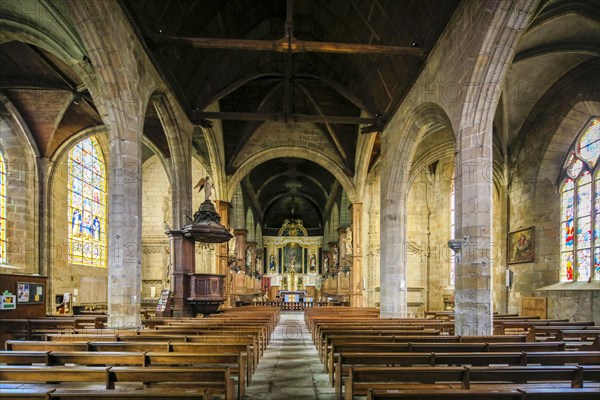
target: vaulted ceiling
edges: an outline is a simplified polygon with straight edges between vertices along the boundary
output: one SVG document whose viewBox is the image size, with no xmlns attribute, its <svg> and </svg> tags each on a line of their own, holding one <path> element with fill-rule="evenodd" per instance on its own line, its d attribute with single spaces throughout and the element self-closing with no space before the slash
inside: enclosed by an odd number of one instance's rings
<svg viewBox="0 0 600 400">
<path fill-rule="evenodd" d="M 235 160 L 264 121 L 307 122 L 316 124 L 342 159 L 344 171 L 350 176 L 354 176 L 356 144 L 361 132 L 380 132 L 418 75 L 427 57 L 457 4 L 457 0 L 173 0 L 168 1 L 120 0 L 121 7 L 130 19 L 154 63 L 172 89 L 193 123 L 206 127 L 216 120 L 222 120 L 225 162 L 228 174 L 235 172 Z M 276 159 L 256 168 L 245 178 L 244 191 L 266 227 L 288 215 L 291 198 L 303 210 L 306 227 L 319 229 L 324 225 L 324 210 L 334 193 L 330 192 L 334 180 L 330 173 L 313 163 L 294 159 Z M 371 158 L 375 159 L 380 151 L 376 144 Z"/>
<path fill-rule="evenodd" d="M 28 44 L 13 41 L 0 44 L 0 90 L 8 99 L 22 117 L 30 132 L 39 153 L 43 157 L 50 157 L 66 139 L 76 132 L 102 124 L 102 121 L 88 91 L 72 68 L 50 53 Z"/>
</svg>

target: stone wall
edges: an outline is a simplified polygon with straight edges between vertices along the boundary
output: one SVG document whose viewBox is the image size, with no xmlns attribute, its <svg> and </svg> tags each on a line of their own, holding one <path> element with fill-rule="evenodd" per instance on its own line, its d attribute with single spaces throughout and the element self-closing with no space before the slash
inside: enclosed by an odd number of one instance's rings
<svg viewBox="0 0 600 400">
<path fill-rule="evenodd" d="M 335 161 L 337 165 L 341 165 L 342 161 L 338 154 L 325 135 L 316 125 L 307 123 L 306 124 L 294 123 L 287 124 L 272 122 L 267 122 L 261 125 L 246 144 L 235 161 L 234 166 L 238 167 L 245 161 L 251 157 L 259 153 L 265 149 L 265 143 L 269 143 L 269 148 L 284 147 L 293 147 L 298 149 L 303 154 L 298 154 L 299 157 L 310 159 L 309 156 L 311 152 L 315 152 L 326 155 Z"/>
<path fill-rule="evenodd" d="M 169 179 L 159 157 L 155 155 L 146 161 L 142 168 L 142 298 L 151 298 L 152 287 L 154 287 L 154 297 L 158 297 L 162 289 L 168 287 L 169 242 L 165 230 L 165 225 L 171 218 L 171 192 Z"/>
<path fill-rule="evenodd" d="M 513 283 L 508 296 L 509 312 L 521 312 L 521 297 L 544 297 L 548 298 L 547 311 L 549 318 L 567 318 L 573 320 L 593 320 L 599 323 L 600 317 L 597 311 L 599 292 L 590 290 L 540 291 L 538 289 L 558 283 L 560 274 L 560 197 L 558 191 L 557 178 L 562 166 L 562 158 L 567 152 L 570 145 L 583 125 L 567 123 L 570 129 L 570 140 L 564 140 L 565 134 L 563 127 L 557 131 L 551 147 L 552 151 L 562 150 L 562 157 L 546 157 L 541 164 L 539 172 L 528 170 L 529 162 L 524 156 L 515 166 L 515 177 L 509 192 L 510 200 L 510 230 L 512 231 L 533 226 L 535 230 L 535 258 L 533 263 L 513 264 L 509 266 L 513 273 Z M 531 148 L 529 154 L 536 154 Z"/>
<path fill-rule="evenodd" d="M 23 134 L 15 130 L 11 121 L 0 118 L 0 151 L 3 157 L 6 176 L 5 188 L 6 202 L 6 225 L 2 228 L 6 230 L 6 263 L 19 269 L 0 268 L 0 272 L 9 274 L 13 273 L 26 274 L 39 273 L 38 252 L 38 225 L 36 215 L 36 206 L 39 200 L 39 194 L 35 161 L 35 157 Z M 0 103 L 0 109 L 5 108 Z"/>
<path fill-rule="evenodd" d="M 443 291 L 450 285 L 450 253 L 447 243 L 450 238 L 450 200 L 453 164 L 451 157 L 440 160 L 435 174 L 430 174 L 425 167 L 416 173 L 416 177 L 409 190 L 407 205 L 407 278 L 409 310 L 409 315 L 423 316 L 425 310 L 444 310 Z"/>
</svg>

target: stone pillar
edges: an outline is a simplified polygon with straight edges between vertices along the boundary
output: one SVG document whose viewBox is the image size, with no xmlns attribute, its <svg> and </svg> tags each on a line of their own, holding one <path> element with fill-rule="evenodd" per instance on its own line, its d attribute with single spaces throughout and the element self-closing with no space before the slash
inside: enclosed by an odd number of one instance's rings
<svg viewBox="0 0 600 400">
<path fill-rule="evenodd" d="M 492 189 L 493 182 L 491 173 L 492 159 L 492 135 L 491 126 L 489 132 L 482 132 L 488 139 L 480 141 L 472 138 L 479 133 L 465 130 L 458 136 L 461 140 L 461 150 L 457 156 L 455 181 L 456 239 L 465 239 L 460 256 L 456 258 L 455 283 L 455 319 L 457 335 L 491 335 L 493 330 L 492 289 Z M 486 165 L 490 170 L 486 174 Z"/>
<path fill-rule="evenodd" d="M 376 295 L 375 289 L 379 284 L 379 258 L 380 242 L 379 226 L 380 216 L 379 209 L 375 207 L 375 203 L 372 196 L 371 205 L 368 214 L 368 219 L 367 250 L 367 263 L 366 267 L 367 287 L 367 306 L 374 307 L 379 301 Z"/>
<path fill-rule="evenodd" d="M 110 129 L 110 138 L 109 147 L 111 167 L 108 177 L 108 232 L 109 236 L 108 251 L 108 324 L 110 328 L 127 329 L 136 329 L 141 327 L 140 309 L 141 291 L 141 186 L 142 182 L 141 171 L 141 134 L 133 129 L 137 124 L 128 120 L 124 126 L 116 125 Z M 134 113 L 129 114 L 123 109 L 123 115 L 133 119 L 137 118 Z"/>
<path fill-rule="evenodd" d="M 362 242 L 362 211 L 363 207 L 362 203 L 354 203 L 351 205 L 352 221 L 352 263 L 350 287 L 351 287 L 351 305 L 355 307 L 363 307 L 363 265 Z"/>
<path fill-rule="evenodd" d="M 38 159 L 38 169 L 39 183 L 38 181 L 40 203 L 37 216 L 39 223 L 39 271 L 37 272 L 43 276 L 48 276 L 51 269 L 51 258 L 50 249 L 53 244 L 52 242 L 50 224 L 51 226 L 49 205 L 51 204 L 50 180 L 49 173 L 53 164 L 46 156 Z M 52 301 L 47 301 L 48 313 L 51 313 Z M 53 293 L 48 287 L 47 293 Z M 50 286 L 52 279 L 49 279 Z"/>
<path fill-rule="evenodd" d="M 195 242 L 185 237 L 182 231 L 177 230 L 167 231 L 170 241 L 171 267 L 170 281 L 170 288 L 173 298 L 173 309 L 172 313 L 173 317 L 184 317 L 193 316 L 193 309 L 187 301 L 190 292 L 189 273 L 195 272 Z"/>
<path fill-rule="evenodd" d="M 406 204 L 407 192 L 405 183 L 399 184 L 392 182 L 393 173 L 382 173 L 381 184 L 381 215 L 380 288 L 380 317 L 385 318 L 407 318 L 406 252 L 405 245 L 407 243 L 406 234 Z M 394 163 L 393 157 L 388 156 L 383 159 L 382 171 L 390 171 L 400 168 L 397 166 L 386 165 Z M 400 177 L 401 181 L 406 182 L 405 177 Z M 400 170 L 397 174 L 403 174 Z"/>
</svg>

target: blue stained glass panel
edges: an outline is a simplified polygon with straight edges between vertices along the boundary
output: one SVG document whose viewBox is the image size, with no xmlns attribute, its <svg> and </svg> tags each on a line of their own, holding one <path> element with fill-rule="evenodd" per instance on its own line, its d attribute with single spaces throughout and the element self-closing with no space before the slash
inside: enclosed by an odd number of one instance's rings
<svg viewBox="0 0 600 400">
<path fill-rule="evenodd" d="M 69 153 L 68 165 L 69 177 L 68 181 L 69 199 L 68 213 L 69 217 L 69 263 L 101 267 L 106 267 L 106 220 L 105 216 L 106 210 L 106 181 L 104 163 L 98 143 L 94 138 L 88 138 L 81 141 L 73 147 Z"/>
<path fill-rule="evenodd" d="M 564 221 L 572 220 L 574 216 L 574 190 L 571 190 L 563 192 L 562 197 L 562 215 L 561 220 Z"/>
<path fill-rule="evenodd" d="M 595 164 L 600 154 L 600 119 L 593 119 L 588 125 L 585 130 L 580 139 L 579 146 L 579 153 L 582 158 L 591 164 Z"/>
<path fill-rule="evenodd" d="M 577 210 L 578 216 L 583 216 L 590 215 L 591 211 L 591 184 L 586 184 L 579 187 L 578 194 Z"/>
<path fill-rule="evenodd" d="M 577 255 L 577 270 L 578 274 L 577 281 L 587 281 L 590 276 L 591 267 L 590 252 L 589 248 L 584 250 L 578 250 Z"/>
<path fill-rule="evenodd" d="M 577 244 L 578 248 L 589 248 L 591 245 L 592 228 L 591 225 L 591 216 L 587 216 L 578 219 L 577 226 Z"/>
</svg>

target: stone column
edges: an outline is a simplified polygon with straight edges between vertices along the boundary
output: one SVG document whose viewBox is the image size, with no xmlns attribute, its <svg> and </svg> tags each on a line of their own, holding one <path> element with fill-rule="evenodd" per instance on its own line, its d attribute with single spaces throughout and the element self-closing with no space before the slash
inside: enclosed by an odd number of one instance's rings
<svg viewBox="0 0 600 400">
<path fill-rule="evenodd" d="M 503 82 L 511 64 L 518 41 L 538 7 L 539 1 L 522 0 L 518 1 L 497 2 L 493 5 L 487 4 L 481 9 L 483 17 L 475 19 L 486 28 L 478 31 L 479 37 L 484 39 L 480 47 L 468 56 L 475 61 L 472 74 L 467 77 L 468 86 L 457 134 L 457 150 L 455 173 L 456 227 L 455 238 L 468 240 L 463 246 L 460 259 L 456 263 L 455 302 L 455 323 L 457 335 L 491 335 L 493 330 L 492 276 L 493 266 L 492 200 L 493 186 L 493 123 Z"/>
<path fill-rule="evenodd" d="M 379 209 L 375 207 L 375 203 L 372 199 L 368 215 L 369 225 L 367 239 L 367 263 L 366 267 L 367 271 L 367 301 L 368 299 L 367 306 L 374 307 L 379 300 L 376 296 L 375 288 L 379 285 L 379 252 L 380 246 L 379 242 L 380 238 L 379 229 L 379 222 L 380 218 Z"/>
<path fill-rule="evenodd" d="M 108 326 L 117 329 L 136 329 L 141 327 L 140 311 L 141 289 L 141 188 L 142 181 L 141 172 L 141 133 L 132 128 L 138 125 L 133 121 L 136 117 L 131 108 L 122 111 L 129 119 L 122 125 L 116 124 L 110 130 L 110 138 L 109 147 L 111 167 L 108 176 L 108 292 Z"/>
<path fill-rule="evenodd" d="M 350 283 L 351 287 L 351 305 L 355 307 L 362 307 L 364 303 L 363 300 L 363 265 L 362 242 L 362 203 L 354 203 L 351 205 L 352 221 L 352 262 L 351 279 Z"/>
<path fill-rule="evenodd" d="M 40 203 L 37 216 L 39 223 L 39 273 L 43 276 L 48 276 L 51 269 L 51 261 L 52 255 L 50 253 L 52 242 L 50 224 L 51 226 L 49 206 L 51 204 L 50 193 L 50 181 L 49 173 L 53 164 L 46 156 L 38 159 L 37 165 L 38 169 L 39 183 L 38 181 Z M 47 302 L 49 315 L 51 311 L 52 300 Z M 47 293 L 53 293 L 48 287 Z M 49 285 L 52 283 L 50 278 Z"/>
<path fill-rule="evenodd" d="M 177 230 L 167 231 L 170 241 L 171 267 L 170 281 L 170 288 L 173 298 L 173 306 L 172 313 L 173 317 L 184 317 L 193 316 L 193 310 L 186 298 L 190 295 L 189 273 L 195 272 L 195 242 L 185 237 L 182 231 Z"/>
<path fill-rule="evenodd" d="M 477 133 L 463 129 L 461 150 L 457 156 L 455 185 L 456 217 L 456 239 L 466 239 L 459 257 L 456 258 L 455 282 L 455 319 L 457 335 L 491 335 L 493 330 L 492 309 L 492 207 L 492 134 L 490 125 L 490 131 L 481 133 L 490 138 L 480 142 L 472 139 L 472 135 Z M 486 166 L 490 169 L 486 174 Z"/>
<path fill-rule="evenodd" d="M 380 317 L 385 318 L 407 318 L 406 257 L 406 203 L 407 191 L 404 177 L 399 178 L 404 182 L 399 185 L 391 182 L 393 174 L 382 174 L 381 183 L 381 219 L 380 284 Z M 393 163 L 392 157 L 384 157 L 382 170 L 386 171 L 400 168 L 397 166 L 392 167 L 384 164 Z"/>
</svg>

